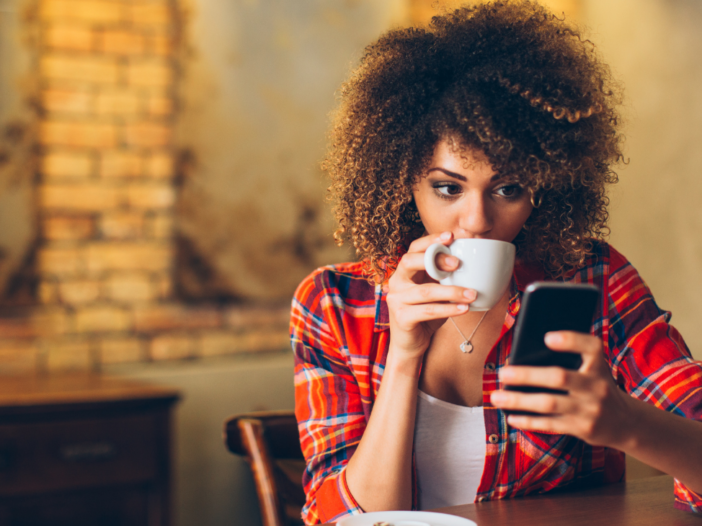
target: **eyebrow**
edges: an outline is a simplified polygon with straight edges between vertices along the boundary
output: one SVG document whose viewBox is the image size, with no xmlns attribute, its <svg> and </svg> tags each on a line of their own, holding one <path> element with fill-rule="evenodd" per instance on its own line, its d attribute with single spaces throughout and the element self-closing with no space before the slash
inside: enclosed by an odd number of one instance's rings
<svg viewBox="0 0 702 526">
<path fill-rule="evenodd" d="M 464 182 L 467 182 L 467 178 L 462 175 L 445 169 L 440 167 L 434 167 L 427 170 L 427 174 L 428 174 L 434 171 L 439 171 L 451 177 L 455 178 Z M 497 173 L 491 177 L 490 181 L 494 181 L 500 179 L 503 175 Z"/>
</svg>

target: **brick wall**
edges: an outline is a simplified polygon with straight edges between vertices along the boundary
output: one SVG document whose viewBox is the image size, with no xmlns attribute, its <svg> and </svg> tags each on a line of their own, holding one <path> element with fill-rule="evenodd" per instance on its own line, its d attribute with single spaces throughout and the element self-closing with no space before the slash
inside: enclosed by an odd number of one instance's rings
<svg viewBox="0 0 702 526">
<path fill-rule="evenodd" d="M 95 369 L 106 363 L 192 358 L 286 347 L 288 310 L 228 306 L 185 306 L 173 297 L 175 182 L 173 136 L 176 107 L 178 9 L 170 0 L 39 0 L 36 12 L 39 92 L 38 135 L 40 158 L 36 192 L 40 244 L 36 259 L 38 306 L 0 317 L 0 371 Z"/>
</svg>

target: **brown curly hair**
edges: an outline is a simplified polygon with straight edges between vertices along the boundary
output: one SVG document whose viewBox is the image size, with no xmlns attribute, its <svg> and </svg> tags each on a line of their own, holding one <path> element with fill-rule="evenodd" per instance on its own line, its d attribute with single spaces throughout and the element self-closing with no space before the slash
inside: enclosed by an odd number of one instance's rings
<svg viewBox="0 0 702 526">
<path fill-rule="evenodd" d="M 424 232 L 411 191 L 425 170 L 440 139 L 451 139 L 463 148 L 482 150 L 495 171 L 515 178 L 530 194 L 535 207 L 515 242 L 520 260 L 539 262 L 552 277 L 564 276 L 581 265 L 592 249 L 593 239 L 601 239 L 608 233 L 606 184 L 618 180 L 611 166 L 622 159 L 621 136 L 618 131 L 620 92 L 607 66 L 598 57 L 592 43 L 582 38 L 579 31 L 531 0 L 503 1 L 465 7 L 433 19 L 427 28 L 407 28 L 390 31 L 366 48 L 361 63 L 342 87 L 340 104 L 335 114 L 327 154 L 323 166 L 332 178 L 330 193 L 339 227 L 334 236 L 339 244 L 350 234 L 358 255 L 367 261 L 370 280 L 381 282 L 390 276 L 404 248 Z"/>
</svg>

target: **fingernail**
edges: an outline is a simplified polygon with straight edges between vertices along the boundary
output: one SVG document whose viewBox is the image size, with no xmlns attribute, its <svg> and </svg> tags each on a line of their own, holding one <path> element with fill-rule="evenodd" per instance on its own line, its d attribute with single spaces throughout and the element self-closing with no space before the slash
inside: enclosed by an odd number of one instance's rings
<svg viewBox="0 0 702 526">
<path fill-rule="evenodd" d="M 465 297 L 470 300 L 474 300 L 477 296 L 477 294 L 475 290 L 470 289 L 466 289 L 463 294 L 464 294 Z"/>
<path fill-rule="evenodd" d="M 465 304 L 457 304 L 456 306 L 459 311 L 467 311 L 469 307 Z"/>
<path fill-rule="evenodd" d="M 446 262 L 450 265 L 452 266 L 460 264 L 459 263 L 459 259 L 453 256 L 449 256 L 446 258 Z"/>
<path fill-rule="evenodd" d="M 440 239 L 444 241 L 450 239 L 451 233 L 449 232 L 444 232 L 440 235 Z"/>
<path fill-rule="evenodd" d="M 508 380 L 513 378 L 513 373 L 510 367 L 504 367 L 499 371 L 498 376 L 501 381 Z"/>
<path fill-rule="evenodd" d="M 558 344 L 562 342 L 562 338 L 559 333 L 553 332 L 549 332 L 545 334 L 544 340 L 547 345 L 551 345 Z"/>
<path fill-rule="evenodd" d="M 505 401 L 506 398 L 504 394 L 498 391 L 494 391 L 496 392 L 491 393 L 491 402 L 495 405 L 497 405 Z"/>
</svg>

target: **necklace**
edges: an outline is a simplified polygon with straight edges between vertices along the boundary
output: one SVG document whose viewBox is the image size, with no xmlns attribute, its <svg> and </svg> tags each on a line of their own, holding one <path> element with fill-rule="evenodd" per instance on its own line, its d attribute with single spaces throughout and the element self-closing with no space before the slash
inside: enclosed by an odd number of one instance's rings
<svg viewBox="0 0 702 526">
<path fill-rule="evenodd" d="M 474 348 L 471 342 L 473 337 L 489 311 L 488 309 L 483 315 L 477 324 L 468 338 L 466 338 L 453 319 L 454 318 L 449 318 L 461 336 L 464 340 L 459 346 L 460 350 L 464 353 L 468 354 L 472 353 Z"/>
</svg>

